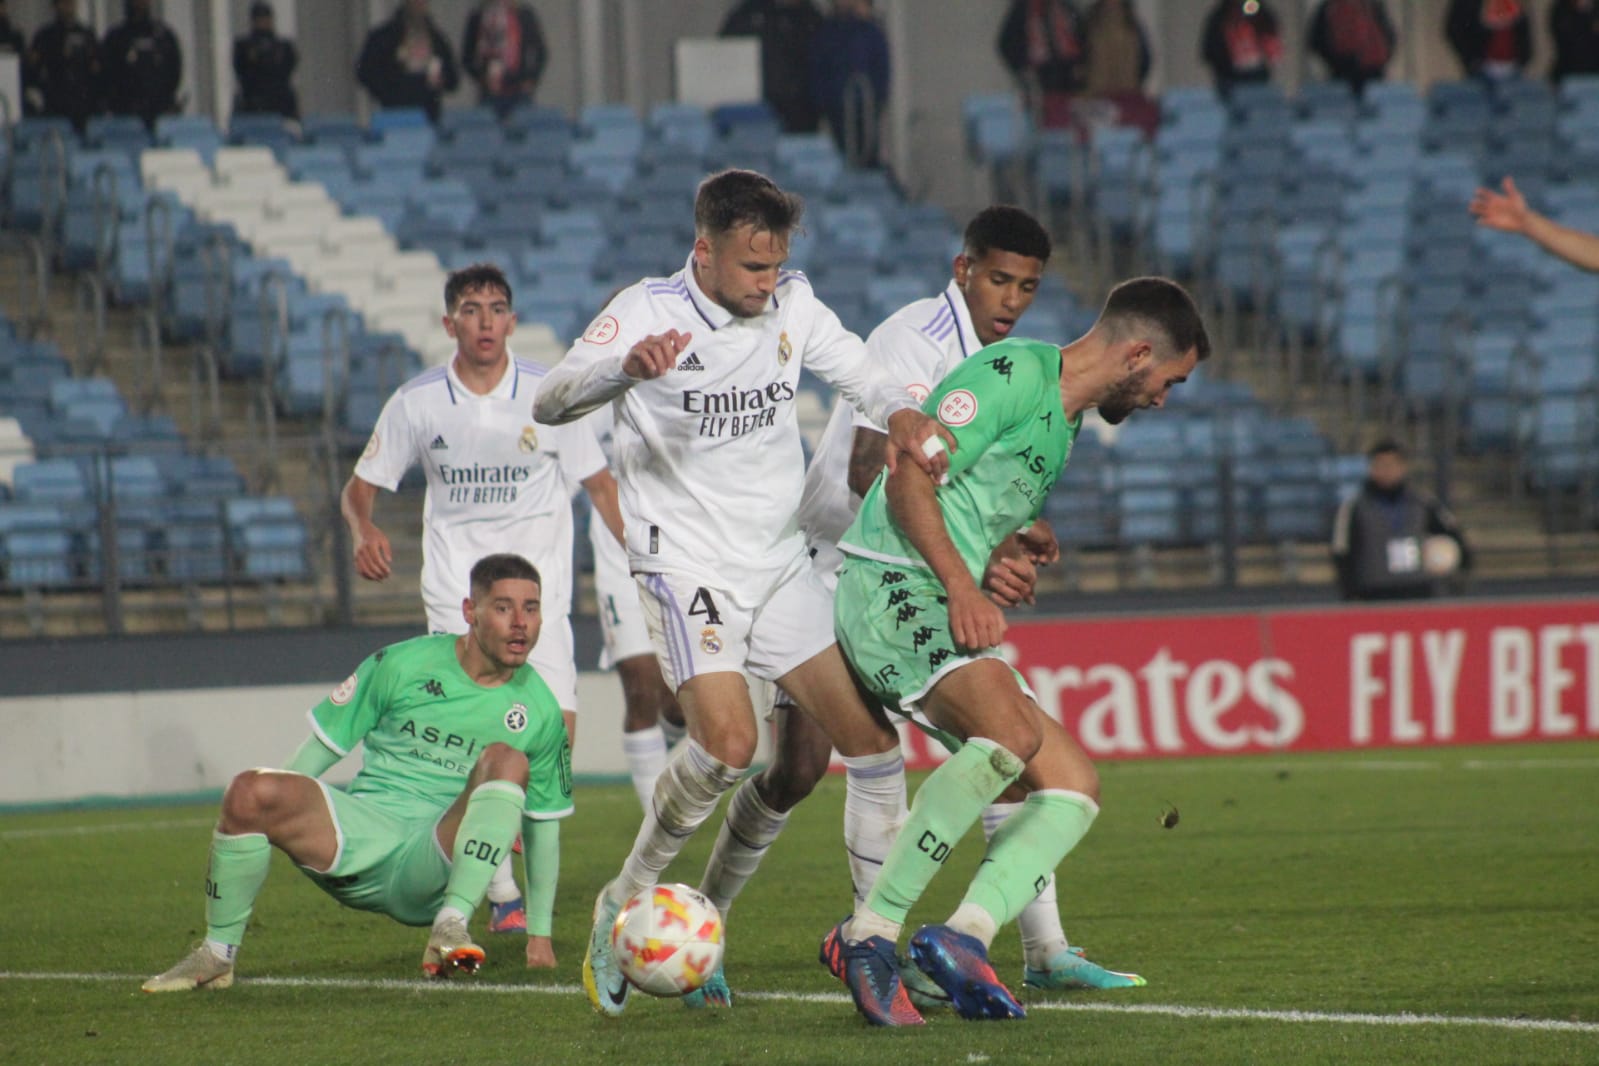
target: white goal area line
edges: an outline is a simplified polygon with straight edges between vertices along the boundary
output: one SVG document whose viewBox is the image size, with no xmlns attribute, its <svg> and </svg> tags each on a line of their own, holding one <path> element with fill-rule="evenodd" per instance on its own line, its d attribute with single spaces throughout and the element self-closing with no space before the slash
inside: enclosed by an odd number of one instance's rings
<svg viewBox="0 0 1599 1066">
<path fill-rule="evenodd" d="M 1581 1022 L 1546 1019 L 1483 1017 L 1407 1013 L 1385 1014 L 1203 1007 L 1182 1005 L 1087 1002 L 1036 1001 L 1025 1004 L 1028 1012 L 1070 1012 L 1159 1016 L 1208 1020 L 1247 1020 L 1295 1024 L 1309 1023 L 1407 1027 L 1428 1026 L 1461 1027 L 1599 1035 L 1599 1022 Z M 269 977 L 239 977 L 234 988 L 296 988 L 476 995 L 527 995 L 583 997 L 582 987 L 575 985 L 521 985 L 393 979 Z M 0 971 L 0 981 L 35 981 L 125 983 L 135 987 L 144 977 L 132 974 Z M 736 992 L 734 997 L 763 1002 L 819 1004 L 848 1008 L 852 1003 L 845 993 Z"/>
</svg>

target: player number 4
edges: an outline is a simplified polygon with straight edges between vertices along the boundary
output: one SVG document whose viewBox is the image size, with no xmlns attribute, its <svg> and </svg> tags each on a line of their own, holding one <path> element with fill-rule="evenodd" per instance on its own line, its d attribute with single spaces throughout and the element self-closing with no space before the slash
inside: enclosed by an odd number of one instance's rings
<svg viewBox="0 0 1599 1066">
<path fill-rule="evenodd" d="M 688 610 L 688 616 L 704 616 L 706 624 L 714 626 L 721 625 L 722 621 L 709 592 L 703 587 L 698 587 Z"/>
</svg>

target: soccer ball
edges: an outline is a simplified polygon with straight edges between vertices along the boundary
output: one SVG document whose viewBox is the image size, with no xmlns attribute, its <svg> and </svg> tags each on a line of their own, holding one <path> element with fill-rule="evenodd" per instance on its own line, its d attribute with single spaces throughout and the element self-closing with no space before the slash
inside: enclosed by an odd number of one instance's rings
<svg viewBox="0 0 1599 1066">
<path fill-rule="evenodd" d="M 716 907 L 703 894 L 683 884 L 662 884 L 643 889 L 630 898 L 620 910 L 610 936 L 615 959 L 626 979 L 642 992 L 655 996 L 676 997 L 696 990 L 714 973 L 722 958 L 722 919 Z"/>
</svg>

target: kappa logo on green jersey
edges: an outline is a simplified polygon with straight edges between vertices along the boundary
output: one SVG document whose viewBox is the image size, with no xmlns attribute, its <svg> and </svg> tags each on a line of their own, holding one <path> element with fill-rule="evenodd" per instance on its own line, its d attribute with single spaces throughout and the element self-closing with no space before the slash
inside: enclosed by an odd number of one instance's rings
<svg viewBox="0 0 1599 1066">
<path fill-rule="evenodd" d="M 445 691 L 441 683 L 435 679 L 429 679 L 422 683 L 420 687 L 427 693 L 433 697 L 441 699 L 445 697 Z"/>
<path fill-rule="evenodd" d="M 1002 354 L 994 357 L 988 361 L 988 365 L 999 375 L 1005 378 L 1007 383 L 1011 383 L 1011 376 L 1014 365 L 1008 357 Z"/>
</svg>

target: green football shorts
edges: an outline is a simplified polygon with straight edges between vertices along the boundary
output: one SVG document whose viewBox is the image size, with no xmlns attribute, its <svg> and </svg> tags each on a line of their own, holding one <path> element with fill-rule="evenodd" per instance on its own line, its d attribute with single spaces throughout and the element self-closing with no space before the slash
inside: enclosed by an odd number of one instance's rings
<svg viewBox="0 0 1599 1066">
<path fill-rule="evenodd" d="M 453 860 L 436 842 L 435 827 L 445 811 L 427 805 L 377 802 L 368 796 L 355 796 L 321 782 L 340 843 L 333 867 L 325 873 L 301 867 L 308 877 L 336 900 L 351 908 L 381 913 L 411 926 L 430 926 L 442 903 Z"/>
<path fill-rule="evenodd" d="M 981 658 L 1001 658 L 994 648 L 975 653 L 957 650 L 950 634 L 947 601 L 942 585 L 932 572 L 848 556 L 839 574 L 835 603 L 835 634 L 841 650 L 869 691 L 889 710 L 905 717 L 953 753 L 963 745 L 960 738 L 931 724 L 917 709 L 917 704 L 946 674 Z M 1020 675 L 1012 671 L 1023 691 L 1032 694 Z"/>
</svg>

